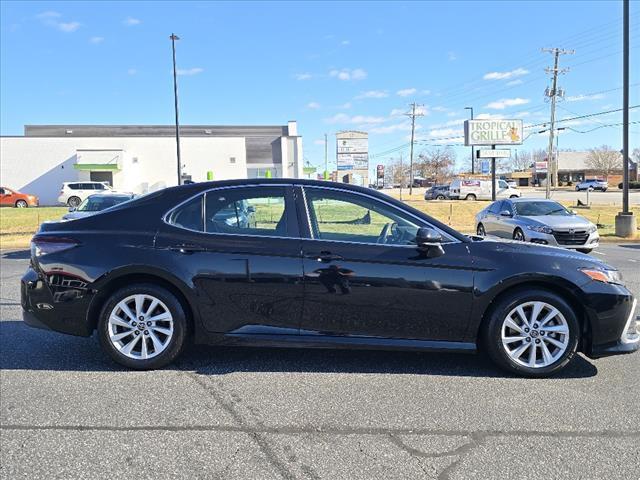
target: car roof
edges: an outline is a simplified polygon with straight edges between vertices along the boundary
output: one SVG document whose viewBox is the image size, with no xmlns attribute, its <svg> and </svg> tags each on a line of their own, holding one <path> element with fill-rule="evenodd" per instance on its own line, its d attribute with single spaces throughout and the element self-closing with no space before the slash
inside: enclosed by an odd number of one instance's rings
<svg viewBox="0 0 640 480">
<path fill-rule="evenodd" d="M 515 203 L 536 202 L 554 203 L 558 203 L 557 201 L 550 199 L 539 198 L 523 197 L 518 197 L 520 198 L 515 198 L 507 199 L 505 199 Z"/>
<path fill-rule="evenodd" d="M 87 197 L 88 198 L 104 197 L 105 198 L 116 198 L 120 197 L 125 198 L 133 198 L 134 194 L 122 193 L 96 193 L 98 194 L 93 194 Z"/>
</svg>

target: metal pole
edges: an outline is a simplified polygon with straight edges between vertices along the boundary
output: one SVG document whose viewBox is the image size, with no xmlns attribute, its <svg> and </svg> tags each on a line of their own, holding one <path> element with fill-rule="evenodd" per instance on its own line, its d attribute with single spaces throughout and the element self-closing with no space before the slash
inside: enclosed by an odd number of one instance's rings
<svg viewBox="0 0 640 480">
<path fill-rule="evenodd" d="M 402 152 L 400 152 L 400 189 L 399 196 L 401 201 L 402 199 L 402 188 L 404 177 L 403 164 L 402 159 L 403 161 Z"/>
<path fill-rule="evenodd" d="M 623 150 L 623 214 L 630 214 L 629 207 L 629 0 L 623 0 Z"/>
<path fill-rule="evenodd" d="M 496 201 L 496 158 L 492 157 L 491 161 L 492 173 L 492 201 Z M 492 145 L 491 149 L 494 150 L 496 149 L 496 145 Z"/>
<path fill-rule="evenodd" d="M 554 61 L 553 78 L 551 96 L 551 113 L 549 135 L 549 141 L 547 159 L 547 171 L 546 194 L 546 198 L 549 199 L 551 195 L 551 181 L 553 170 L 553 146 L 555 122 L 556 96 L 557 86 L 558 64 L 560 50 L 556 49 L 554 53 Z"/>
<path fill-rule="evenodd" d="M 179 124 L 178 101 L 177 76 L 176 65 L 176 60 L 175 41 L 180 39 L 178 36 L 172 33 L 170 37 L 172 43 L 173 65 L 174 94 L 175 118 L 176 151 L 177 155 L 177 167 L 178 185 L 182 185 L 182 173 L 181 162 L 180 143 Z"/>
<path fill-rule="evenodd" d="M 325 163 L 324 176 L 323 174 L 324 180 L 328 180 L 328 136 L 325 132 Z"/>
<path fill-rule="evenodd" d="M 415 101 L 412 105 L 412 115 L 411 113 L 412 121 L 411 135 L 410 156 L 410 168 L 409 177 L 410 181 L 409 188 L 409 192 L 410 196 L 412 195 L 413 183 L 413 156 L 414 144 L 415 122 L 415 110 L 416 106 Z"/>
<path fill-rule="evenodd" d="M 474 147 L 472 144 L 471 149 L 471 174 L 473 175 L 475 172 L 475 162 L 474 151 Z M 464 108 L 470 110 L 470 119 L 473 120 L 474 118 L 474 112 L 473 107 L 466 107 Z"/>
</svg>

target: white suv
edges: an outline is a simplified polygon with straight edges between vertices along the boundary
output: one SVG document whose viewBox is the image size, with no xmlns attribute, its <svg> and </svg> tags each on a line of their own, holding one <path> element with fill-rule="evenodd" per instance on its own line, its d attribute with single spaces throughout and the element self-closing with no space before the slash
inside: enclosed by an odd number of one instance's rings
<svg viewBox="0 0 640 480">
<path fill-rule="evenodd" d="M 112 191 L 111 187 L 106 183 L 92 181 L 88 182 L 64 182 L 62 186 L 58 200 L 59 203 L 65 204 L 71 207 L 76 207 L 89 196 L 98 193 L 107 193 Z"/>
</svg>

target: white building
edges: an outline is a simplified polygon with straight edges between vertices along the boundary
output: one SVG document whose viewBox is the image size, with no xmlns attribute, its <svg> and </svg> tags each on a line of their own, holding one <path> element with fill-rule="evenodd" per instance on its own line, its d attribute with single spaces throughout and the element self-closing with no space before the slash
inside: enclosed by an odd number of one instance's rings
<svg viewBox="0 0 640 480">
<path fill-rule="evenodd" d="M 27 125 L 24 136 L 0 136 L 0 182 L 2 186 L 39 196 L 41 205 L 55 205 L 63 182 L 89 180 L 109 182 L 115 190 L 141 193 L 177 184 L 177 172 L 175 126 L 151 126 Z M 291 121 L 285 126 L 180 126 L 180 139 L 183 179 L 198 181 L 262 177 L 288 177 L 299 178 L 303 176 L 302 138 L 298 135 L 296 121 Z"/>
</svg>

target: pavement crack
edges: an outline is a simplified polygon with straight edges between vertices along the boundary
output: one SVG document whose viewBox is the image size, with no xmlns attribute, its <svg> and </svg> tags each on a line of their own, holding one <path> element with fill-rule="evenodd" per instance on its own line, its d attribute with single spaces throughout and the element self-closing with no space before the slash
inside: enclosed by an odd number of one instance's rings
<svg viewBox="0 0 640 480">
<path fill-rule="evenodd" d="M 452 474 L 467 455 L 482 444 L 485 440 L 487 436 L 483 434 L 472 433 L 470 442 L 459 448 L 457 454 L 458 458 L 453 462 L 443 469 L 436 479 L 440 480 L 449 480 Z"/>
<path fill-rule="evenodd" d="M 388 436 L 395 445 L 409 453 L 409 455 L 426 458 L 436 458 L 460 455 L 464 454 L 475 446 L 474 434 L 466 435 L 465 436 L 470 438 L 470 441 L 452 450 L 440 452 L 430 453 L 424 452 L 408 445 L 397 436 L 393 434 Z"/>
</svg>

